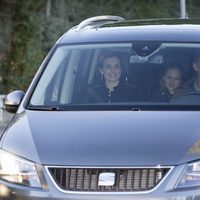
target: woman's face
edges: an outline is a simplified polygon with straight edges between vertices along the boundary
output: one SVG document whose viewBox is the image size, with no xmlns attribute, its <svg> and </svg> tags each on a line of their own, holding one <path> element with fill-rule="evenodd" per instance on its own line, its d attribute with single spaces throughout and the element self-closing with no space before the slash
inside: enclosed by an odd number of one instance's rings
<svg viewBox="0 0 200 200">
<path fill-rule="evenodd" d="M 165 86 L 170 93 L 173 94 L 174 94 L 176 88 L 180 85 L 181 81 L 181 73 L 179 69 L 177 68 L 170 68 L 172 69 L 168 69 L 163 77 L 163 81 Z"/>
<path fill-rule="evenodd" d="M 101 74 L 103 75 L 106 82 L 109 83 L 113 82 L 114 83 L 118 83 L 121 75 L 121 70 L 120 61 L 118 57 L 108 57 L 103 61 L 103 65 L 101 69 L 100 70 Z"/>
</svg>

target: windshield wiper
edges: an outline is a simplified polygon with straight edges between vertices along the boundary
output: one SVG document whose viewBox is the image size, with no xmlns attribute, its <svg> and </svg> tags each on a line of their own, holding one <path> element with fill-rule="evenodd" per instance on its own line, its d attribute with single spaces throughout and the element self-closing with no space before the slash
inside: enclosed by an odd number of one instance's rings
<svg viewBox="0 0 200 200">
<path fill-rule="evenodd" d="M 60 110 L 58 106 L 30 106 L 29 104 L 28 109 L 28 110 L 32 110 L 45 111 L 59 111 Z"/>
<path fill-rule="evenodd" d="M 132 104 L 128 103 L 113 103 L 107 104 L 103 103 L 91 104 L 75 104 L 55 105 L 37 106 L 29 105 L 27 109 L 29 110 L 48 111 L 126 111 L 175 111 L 199 111 L 200 109 L 200 105 L 190 105 L 184 104 L 186 105 L 177 104 L 149 103 L 148 104 L 139 102 L 141 103 L 136 103 Z"/>
</svg>

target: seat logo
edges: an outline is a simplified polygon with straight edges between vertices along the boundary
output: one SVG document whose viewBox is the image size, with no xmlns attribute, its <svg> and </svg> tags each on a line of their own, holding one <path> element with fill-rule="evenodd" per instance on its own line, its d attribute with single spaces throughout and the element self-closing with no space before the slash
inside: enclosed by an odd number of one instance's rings
<svg viewBox="0 0 200 200">
<path fill-rule="evenodd" d="M 115 173 L 107 172 L 102 172 L 104 173 L 100 173 L 99 176 L 98 185 L 101 186 L 113 186 L 115 182 Z"/>
</svg>

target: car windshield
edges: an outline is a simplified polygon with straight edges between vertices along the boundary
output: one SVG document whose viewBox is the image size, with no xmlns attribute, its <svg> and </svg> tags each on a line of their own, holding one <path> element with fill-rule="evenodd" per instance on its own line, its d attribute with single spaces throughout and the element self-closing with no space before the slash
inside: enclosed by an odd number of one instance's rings
<svg viewBox="0 0 200 200">
<path fill-rule="evenodd" d="M 121 107 L 131 106 L 131 108 L 152 107 L 160 106 L 165 107 L 192 107 L 196 106 L 196 108 L 200 106 L 200 44 L 194 43 L 150 42 L 144 42 L 117 43 L 103 44 L 65 45 L 58 46 L 50 58 L 36 86 L 28 105 L 28 109 L 40 109 L 49 108 L 54 109 L 68 108 L 86 107 L 95 108 L 108 107 L 116 109 Z"/>
</svg>

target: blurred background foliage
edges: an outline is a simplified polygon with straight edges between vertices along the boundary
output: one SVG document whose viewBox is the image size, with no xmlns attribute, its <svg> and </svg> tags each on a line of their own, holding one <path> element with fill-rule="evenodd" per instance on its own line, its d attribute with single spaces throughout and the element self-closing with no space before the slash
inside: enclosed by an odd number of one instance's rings
<svg viewBox="0 0 200 200">
<path fill-rule="evenodd" d="M 179 18 L 180 14 L 179 0 L 72 0 L 0 0 L 0 82 L 0 93 L 6 93 L 13 90 L 18 89 L 26 90 L 43 59 L 57 39 L 66 31 L 73 26 L 79 23 L 83 20 L 87 18 L 99 15 L 118 15 L 128 19 L 162 18 Z M 198 18 L 200 14 L 200 1 L 194 0 L 187 0 L 187 12 L 190 18 Z"/>
</svg>

